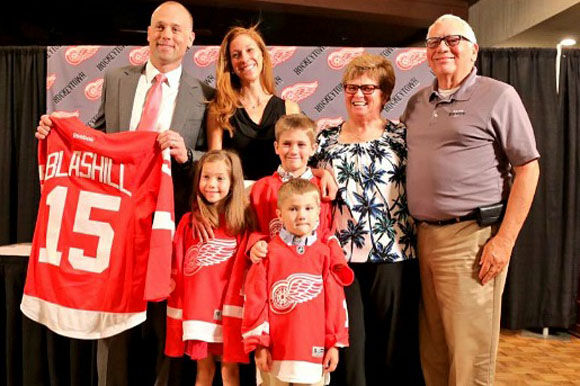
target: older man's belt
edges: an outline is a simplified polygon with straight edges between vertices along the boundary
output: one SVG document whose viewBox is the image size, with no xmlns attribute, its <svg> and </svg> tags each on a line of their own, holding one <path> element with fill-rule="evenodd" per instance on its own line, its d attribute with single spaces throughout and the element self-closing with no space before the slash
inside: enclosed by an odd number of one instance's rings
<svg viewBox="0 0 580 386">
<path fill-rule="evenodd" d="M 473 211 L 472 212 L 466 215 L 465 215 L 444 220 L 426 220 L 422 222 L 424 222 L 431 225 L 443 226 L 457 223 L 470 220 L 476 220 L 476 213 L 477 212 Z"/>
<path fill-rule="evenodd" d="M 470 220 L 476 220 L 480 226 L 486 226 L 498 223 L 502 220 L 506 206 L 504 202 L 501 202 L 490 205 L 480 207 L 465 215 L 444 220 L 435 221 L 429 220 L 423 222 L 433 225 L 444 226 Z"/>
</svg>

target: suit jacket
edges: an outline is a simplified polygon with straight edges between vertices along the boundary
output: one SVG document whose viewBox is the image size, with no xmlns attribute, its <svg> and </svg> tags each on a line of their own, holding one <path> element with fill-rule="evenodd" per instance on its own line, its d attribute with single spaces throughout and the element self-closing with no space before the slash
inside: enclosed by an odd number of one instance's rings
<svg viewBox="0 0 580 386">
<path fill-rule="evenodd" d="M 125 131 L 129 129 L 135 93 L 140 76 L 144 71 L 145 65 L 138 66 L 127 66 L 108 70 L 105 74 L 100 105 L 93 127 L 111 133 Z M 195 150 L 205 150 L 206 144 L 205 123 L 207 102 L 213 98 L 215 90 L 183 70 L 176 100 L 176 104 L 171 123 L 170 129 L 177 132 L 184 138 L 186 147 Z M 180 165 L 172 159 L 172 168 L 174 184 L 176 224 L 183 214 L 189 211 L 191 197 L 193 177 L 193 164 Z"/>
</svg>

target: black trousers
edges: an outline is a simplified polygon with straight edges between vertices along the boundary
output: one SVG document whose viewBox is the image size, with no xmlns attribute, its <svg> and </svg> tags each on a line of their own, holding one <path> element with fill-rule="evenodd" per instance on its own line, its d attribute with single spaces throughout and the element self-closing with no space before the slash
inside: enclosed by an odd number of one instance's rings
<svg viewBox="0 0 580 386">
<path fill-rule="evenodd" d="M 331 384 L 337 386 L 412 385 L 424 385 L 418 350 L 418 315 L 420 288 L 418 265 L 416 260 L 408 260 L 403 262 L 375 264 L 367 263 L 350 265 L 355 274 L 355 280 L 351 286 L 345 288 L 349 320 L 350 347 L 341 350 L 338 368 L 331 376 Z"/>
<path fill-rule="evenodd" d="M 164 356 L 166 305 L 166 301 L 157 303 L 148 303 L 147 320 L 141 324 L 114 336 L 99 340 L 97 344 L 97 362 L 99 386 L 114 386 L 153 385 L 166 386 L 169 370 L 169 358 Z"/>
</svg>

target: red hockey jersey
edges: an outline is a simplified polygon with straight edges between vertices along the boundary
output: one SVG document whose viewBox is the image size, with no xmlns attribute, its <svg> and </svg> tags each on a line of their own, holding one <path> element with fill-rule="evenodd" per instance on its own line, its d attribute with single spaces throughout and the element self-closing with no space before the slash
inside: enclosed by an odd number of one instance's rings
<svg viewBox="0 0 580 386">
<path fill-rule="evenodd" d="M 41 197 L 21 308 L 25 315 L 64 336 L 82 339 L 95 339 L 113 336 L 146 320 L 146 301 L 158 301 L 166 298 L 170 291 L 170 273 L 172 238 L 174 230 L 173 195 L 169 151 L 161 152 L 156 140 L 157 134 L 152 132 L 128 132 L 108 134 L 86 127 L 76 117 L 63 118 L 51 117 L 54 127 L 47 139 L 39 142 L 38 155 L 41 184 Z"/>
<path fill-rule="evenodd" d="M 193 237 L 191 225 L 191 213 L 187 213 L 180 221 L 175 238 L 172 266 L 172 276 L 173 290 L 168 301 L 167 316 L 167 328 L 165 354 L 169 356 L 178 357 L 186 353 L 194 359 L 201 359 L 207 357 L 209 353 L 217 354 L 215 345 L 210 343 L 224 343 L 224 346 L 230 344 L 228 340 L 229 335 L 223 333 L 222 321 L 224 314 L 236 317 L 241 320 L 241 310 L 233 315 L 224 304 L 228 284 L 234 273 L 232 271 L 237 258 L 245 259 L 242 252 L 238 254 L 239 246 L 244 244 L 244 234 L 233 236 L 228 235 L 223 226 L 214 230 L 214 238 L 204 243 Z M 227 348 L 224 352 L 224 360 L 232 361 Z M 238 331 L 235 345 L 241 346 L 241 335 Z M 217 349 L 221 355 L 222 350 Z M 221 224 L 225 223 L 221 218 Z"/>
<path fill-rule="evenodd" d="M 268 257 L 250 268 L 246 281 L 246 299 L 243 312 L 242 331 L 246 351 L 251 351 L 260 346 L 269 347 L 272 357 L 272 372 L 280 381 L 300 383 L 315 383 L 320 381 L 323 373 L 322 361 L 326 350 L 331 347 L 343 347 L 348 345 L 348 326 L 343 287 L 352 281 L 352 272 L 344 262 L 340 265 L 333 265 L 330 248 L 319 240 L 308 246 L 299 247 L 287 245 L 278 235 L 268 244 Z"/>
</svg>

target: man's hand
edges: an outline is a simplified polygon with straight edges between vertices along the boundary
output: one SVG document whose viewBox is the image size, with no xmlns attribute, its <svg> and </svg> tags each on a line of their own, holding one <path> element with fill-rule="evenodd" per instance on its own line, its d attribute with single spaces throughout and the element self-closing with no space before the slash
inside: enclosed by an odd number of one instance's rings
<svg viewBox="0 0 580 386">
<path fill-rule="evenodd" d="M 338 349 L 335 347 L 331 347 L 333 348 L 328 349 L 323 359 L 323 373 L 326 374 L 332 372 L 336 369 L 339 360 L 339 356 Z"/>
<path fill-rule="evenodd" d="M 35 135 L 36 138 L 40 140 L 44 140 L 49 133 L 53 125 L 52 121 L 50 119 L 49 115 L 44 114 L 46 115 L 42 115 L 39 121 Z"/>
<path fill-rule="evenodd" d="M 256 349 L 255 354 L 255 361 L 257 366 L 261 371 L 268 372 L 271 370 L 272 360 L 271 354 L 268 348 L 260 346 Z"/>
<path fill-rule="evenodd" d="M 496 235 L 489 240 L 484 247 L 480 261 L 481 268 L 479 274 L 479 278 L 484 285 L 502 271 L 508 263 L 516 240 L 531 206 L 533 199 L 539 176 L 539 165 L 537 160 L 533 160 L 523 165 L 513 167 L 515 175 L 510 194 L 508 198 L 506 212 Z"/>
<path fill-rule="evenodd" d="M 256 242 L 252 247 L 249 254 L 251 260 L 254 264 L 259 262 L 267 256 L 268 249 L 268 245 L 266 241 L 262 240 Z"/>
<path fill-rule="evenodd" d="M 479 263 L 481 267 L 479 274 L 479 278 L 484 285 L 495 277 L 505 269 L 508 264 L 514 245 L 514 243 L 509 240 L 498 235 L 496 235 L 487 242 L 483 249 L 481 258 Z"/>
<path fill-rule="evenodd" d="M 187 149 L 185 145 L 183 137 L 178 133 L 174 131 L 170 130 L 166 130 L 158 135 L 157 140 L 160 146 L 161 150 L 165 150 L 166 148 L 170 148 L 170 154 L 178 163 L 182 164 L 188 161 Z"/>
<path fill-rule="evenodd" d="M 211 223 L 207 219 L 202 217 L 197 213 L 196 213 L 191 216 L 192 225 L 191 223 L 192 231 L 192 236 L 205 243 L 214 238 L 213 229 Z"/>
</svg>

